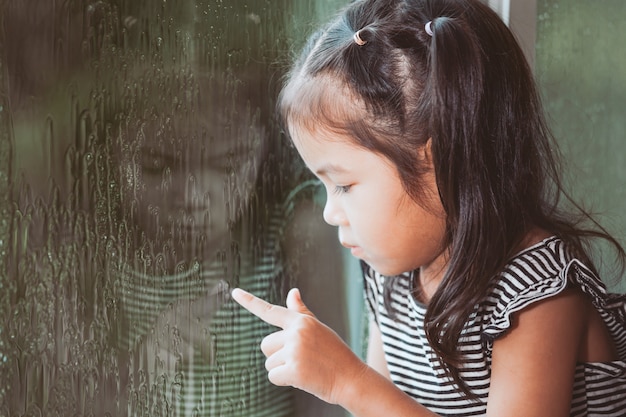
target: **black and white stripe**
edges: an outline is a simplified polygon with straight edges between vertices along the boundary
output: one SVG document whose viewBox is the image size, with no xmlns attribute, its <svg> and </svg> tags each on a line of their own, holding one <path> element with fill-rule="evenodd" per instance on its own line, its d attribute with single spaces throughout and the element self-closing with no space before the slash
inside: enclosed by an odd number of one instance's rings
<svg viewBox="0 0 626 417">
<path fill-rule="evenodd" d="M 576 368 L 571 416 L 626 416 L 626 296 L 607 293 L 606 288 L 588 268 L 570 254 L 562 241 L 552 237 L 520 253 L 505 267 L 496 284 L 467 322 L 462 335 L 459 348 L 465 353 L 467 361 L 461 372 L 461 377 L 478 397 L 478 401 L 467 400 L 445 374 L 426 337 L 423 326 L 426 306 L 416 301 L 410 294 L 412 274 L 404 274 L 395 281 L 390 307 L 394 310 L 394 316 L 386 310 L 383 295 L 385 277 L 364 265 L 366 304 L 381 330 L 385 354 L 391 375 L 395 384 L 427 408 L 443 416 L 472 416 L 485 414 L 490 383 L 492 341 L 509 329 L 512 314 L 538 301 L 558 294 L 569 285 L 577 285 L 588 295 L 604 320 L 616 344 L 620 360 L 608 363 L 581 363 Z"/>
<path fill-rule="evenodd" d="M 274 207 L 264 234 L 253 248 L 242 249 L 233 254 L 225 253 L 214 262 L 196 266 L 178 274 L 156 276 L 136 270 L 128 266 L 118 272 L 118 298 L 123 326 L 118 335 L 119 348 L 129 352 L 134 359 L 130 364 L 132 376 L 129 415 L 161 415 L 223 417 L 285 417 L 293 415 L 292 389 L 272 385 L 268 380 L 264 364 L 265 358 L 259 347 L 260 341 L 275 329 L 239 307 L 228 296 L 228 287 L 224 288 L 225 295 L 215 295 L 217 305 L 209 321 L 190 324 L 188 315 L 177 323 L 173 322 L 171 312 L 180 303 L 206 296 L 225 282 L 239 286 L 264 299 L 274 303 L 282 302 L 281 288 L 287 278 L 280 256 L 282 235 L 296 204 L 316 182 L 306 182 L 290 194 L 284 203 Z M 201 342 L 191 348 L 178 338 L 176 326 L 186 325 L 201 335 Z M 141 398 L 133 404 L 133 396 Z"/>
</svg>

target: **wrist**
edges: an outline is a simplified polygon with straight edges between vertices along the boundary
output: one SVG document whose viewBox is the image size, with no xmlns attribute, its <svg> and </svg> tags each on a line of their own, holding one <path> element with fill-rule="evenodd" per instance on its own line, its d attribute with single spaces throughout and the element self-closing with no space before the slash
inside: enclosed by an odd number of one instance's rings
<svg viewBox="0 0 626 417">
<path fill-rule="evenodd" d="M 356 417 L 405 416 L 409 415 L 417 417 L 432 417 L 436 416 L 400 389 L 390 380 L 374 369 L 362 362 L 362 367 L 343 382 L 336 402 Z"/>
<path fill-rule="evenodd" d="M 391 382 L 361 360 L 359 366 L 351 373 L 346 375 L 340 385 L 336 402 L 356 416 L 362 415 L 360 409 L 367 405 L 371 405 L 381 393 L 380 389 L 385 386 L 389 385 L 395 387 Z"/>
<path fill-rule="evenodd" d="M 346 405 L 354 395 L 358 395 L 361 390 L 359 387 L 360 382 L 368 369 L 368 365 L 364 363 L 361 359 L 354 355 L 353 360 L 349 360 L 347 364 L 345 360 L 335 374 L 330 386 L 331 390 L 329 393 L 329 398 L 325 401 L 347 408 Z"/>
</svg>

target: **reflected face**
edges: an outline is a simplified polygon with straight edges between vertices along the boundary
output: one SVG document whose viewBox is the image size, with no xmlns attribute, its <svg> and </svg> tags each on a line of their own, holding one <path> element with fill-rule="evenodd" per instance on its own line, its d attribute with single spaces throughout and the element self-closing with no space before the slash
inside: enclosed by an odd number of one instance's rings
<svg viewBox="0 0 626 417">
<path fill-rule="evenodd" d="M 349 138 L 325 133 L 322 129 L 314 132 L 301 131 L 291 132 L 296 147 L 307 166 L 323 183 L 327 192 L 327 200 L 323 216 L 327 223 L 338 227 L 339 239 L 342 245 L 350 249 L 354 256 L 365 261 L 381 274 L 393 275 L 420 268 L 436 267 L 443 258 L 442 249 L 445 227 L 445 219 L 443 208 L 437 198 L 430 198 L 438 195 L 433 175 L 426 179 L 428 210 L 410 198 L 404 189 L 396 169 L 386 158 L 352 143 Z"/>
<path fill-rule="evenodd" d="M 159 247 L 166 244 L 185 258 L 208 256 L 208 251 L 215 251 L 241 216 L 255 185 L 264 149 L 264 131 L 251 117 L 240 115 L 233 120 L 209 114 L 203 124 L 190 120 L 179 121 L 178 126 L 167 122 L 153 131 L 146 130 L 138 136 L 137 146 L 131 155 L 123 155 L 125 176 L 135 177 L 135 187 L 127 187 L 132 194 L 136 221 L 149 240 Z"/>
</svg>

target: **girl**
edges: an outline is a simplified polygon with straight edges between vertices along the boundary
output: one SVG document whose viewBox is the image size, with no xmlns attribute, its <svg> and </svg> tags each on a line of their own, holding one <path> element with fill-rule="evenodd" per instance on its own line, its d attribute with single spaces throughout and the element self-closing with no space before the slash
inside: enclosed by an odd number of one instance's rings
<svg viewBox="0 0 626 417">
<path fill-rule="evenodd" d="M 353 2 L 341 16 L 311 38 L 292 71 L 281 96 L 280 107 L 289 135 L 307 166 L 320 178 L 329 193 L 323 219 L 339 228 L 339 241 L 362 261 L 366 294 L 371 320 L 368 365 L 361 362 L 332 332 L 318 321 L 304 305 L 297 290 L 289 292 L 286 308 L 275 306 L 238 289 L 232 293 L 235 300 L 267 322 L 283 329 L 262 340 L 270 380 L 277 385 L 293 385 L 346 408 L 356 416 L 430 416 L 435 415 L 552 416 L 624 415 L 626 411 L 626 298 L 608 294 L 598 277 L 587 244 L 592 236 L 609 240 L 623 266 L 624 249 L 581 209 L 578 216 L 569 215 L 556 204 L 563 194 L 553 147 L 529 69 L 513 36 L 492 10 L 475 0 L 364 0 Z"/>
</svg>

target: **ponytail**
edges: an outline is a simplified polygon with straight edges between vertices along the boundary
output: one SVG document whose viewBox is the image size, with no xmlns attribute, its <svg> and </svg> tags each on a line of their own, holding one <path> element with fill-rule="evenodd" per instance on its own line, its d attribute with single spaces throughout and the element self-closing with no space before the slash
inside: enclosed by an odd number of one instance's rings
<svg viewBox="0 0 626 417">
<path fill-rule="evenodd" d="M 431 148 L 437 184 L 447 218 L 447 243 L 450 260 L 439 289 L 431 298 L 425 320 L 426 333 L 431 344 L 440 357 L 442 366 L 467 395 L 471 392 L 458 375 L 463 359 L 457 351 L 459 337 L 474 306 L 488 290 L 489 278 L 502 268 L 527 227 L 523 221 L 513 221 L 510 217 L 522 214 L 523 210 L 507 199 L 509 195 L 499 178 L 503 178 L 502 162 L 515 158 L 502 149 L 501 144 L 510 138 L 494 137 L 496 130 L 491 122 L 498 119 L 490 114 L 488 79 L 483 46 L 473 28 L 466 21 L 453 17 L 437 17 L 431 23 L 433 35 L 429 58 L 429 70 L 424 92 L 429 101 L 428 129 L 432 138 Z"/>
</svg>

